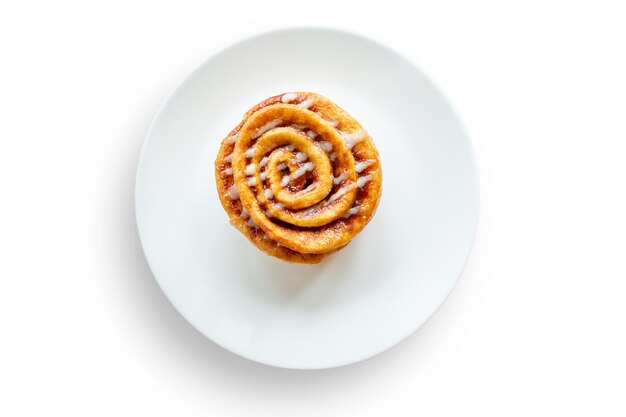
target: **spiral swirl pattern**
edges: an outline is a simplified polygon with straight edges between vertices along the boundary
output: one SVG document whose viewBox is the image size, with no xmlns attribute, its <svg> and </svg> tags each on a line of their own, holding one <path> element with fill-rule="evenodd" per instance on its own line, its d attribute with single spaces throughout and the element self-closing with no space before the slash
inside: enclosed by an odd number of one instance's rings
<svg viewBox="0 0 626 417">
<path fill-rule="evenodd" d="M 215 164 L 216 183 L 220 199 L 233 224 L 258 247 L 270 255 L 289 261 L 303 263 L 317 263 L 331 253 L 344 247 L 369 222 L 375 211 L 381 194 L 382 178 L 379 155 L 370 137 L 357 121 L 328 99 L 318 94 L 299 92 L 274 96 L 258 104 L 246 113 L 242 121 L 222 142 Z"/>
</svg>

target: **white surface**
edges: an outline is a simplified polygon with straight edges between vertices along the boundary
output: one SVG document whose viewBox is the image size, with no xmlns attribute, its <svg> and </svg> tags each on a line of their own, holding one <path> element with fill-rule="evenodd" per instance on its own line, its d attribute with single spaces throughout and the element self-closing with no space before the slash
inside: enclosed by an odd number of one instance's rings
<svg viewBox="0 0 626 417">
<path fill-rule="evenodd" d="M 215 416 L 381 416 L 624 415 L 626 411 L 626 261 L 626 163 L 626 126 L 624 116 L 626 89 L 626 4 L 622 1 L 503 1 L 372 3 L 355 14 L 347 1 L 317 2 L 304 13 L 288 2 L 266 5 L 184 2 L 5 2 L 0 8 L 0 182 L 2 193 L 0 230 L 0 415 L 109 416 L 113 414 Z M 159 290 L 142 257 L 134 225 L 133 185 L 138 152 L 151 117 L 183 76 L 218 49 L 257 30 L 301 23 L 344 26 L 374 36 L 415 60 L 451 97 L 468 128 L 476 149 L 481 178 L 481 218 L 475 247 L 463 276 L 445 304 L 425 326 L 399 346 L 371 360 L 343 368 L 316 372 L 286 371 L 252 363 L 210 343 L 179 316 Z M 284 57 L 267 57 L 274 66 Z"/>
<path fill-rule="evenodd" d="M 181 85 L 159 113 L 146 138 L 137 174 L 136 195 L 137 222 L 144 251 L 158 282 L 178 311 L 198 330 L 223 347 L 258 362 L 287 368 L 318 369 L 340 366 L 366 359 L 397 344 L 425 322 L 447 297 L 464 266 L 475 235 L 478 218 L 478 186 L 472 148 L 455 114 L 434 86 L 415 66 L 385 47 L 364 38 L 343 32 L 315 29 L 267 32 L 231 47 L 208 60 Z M 269 257 L 254 247 L 230 224 L 217 196 L 212 165 L 222 140 L 239 122 L 243 112 L 269 96 L 288 91 L 314 91 L 328 95 L 361 122 L 374 139 L 380 153 L 384 173 L 383 196 L 374 220 L 344 250 L 317 265 L 294 265 Z M 251 77 L 246 64 L 283 53 L 291 58 L 280 66 L 258 66 Z"/>
</svg>

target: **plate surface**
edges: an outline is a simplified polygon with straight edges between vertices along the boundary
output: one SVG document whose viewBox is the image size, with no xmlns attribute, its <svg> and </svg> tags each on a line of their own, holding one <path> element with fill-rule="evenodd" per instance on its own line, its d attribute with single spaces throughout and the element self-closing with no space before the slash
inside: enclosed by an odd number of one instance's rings
<svg viewBox="0 0 626 417">
<path fill-rule="evenodd" d="M 174 306 L 196 329 L 224 348 L 255 361 L 284 368 L 315 369 L 341 366 L 369 358 L 397 344 L 423 324 L 444 301 L 460 275 L 470 251 L 478 221 L 478 183 L 471 145 L 459 120 L 444 97 L 419 69 L 390 49 L 365 38 L 338 31 L 322 29 L 293 29 L 263 34 L 231 46 L 205 62 L 179 86 L 155 118 L 144 144 L 137 173 L 135 214 L 144 251 L 156 279 Z M 213 163 L 221 141 L 251 106 L 270 96 L 289 91 L 311 91 L 323 94 L 344 108 L 368 130 L 380 152 L 383 171 L 383 194 L 377 214 L 348 247 L 318 265 L 289 264 L 262 254 L 230 225 L 215 190 Z"/>
</svg>

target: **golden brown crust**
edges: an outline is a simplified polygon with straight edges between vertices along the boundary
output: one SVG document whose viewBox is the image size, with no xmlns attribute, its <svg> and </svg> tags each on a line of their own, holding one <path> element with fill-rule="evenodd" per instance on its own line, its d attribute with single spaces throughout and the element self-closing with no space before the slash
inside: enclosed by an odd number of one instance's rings
<svg viewBox="0 0 626 417">
<path fill-rule="evenodd" d="M 346 246 L 354 236 L 362 230 L 375 213 L 382 190 L 382 175 L 379 156 L 371 138 L 358 122 L 331 101 L 315 93 L 298 92 L 278 95 L 261 102 L 248 111 L 239 125 L 223 140 L 215 162 L 215 176 L 219 198 L 231 221 L 251 242 L 268 254 L 290 262 L 307 263 L 318 263 L 330 254 Z"/>
</svg>

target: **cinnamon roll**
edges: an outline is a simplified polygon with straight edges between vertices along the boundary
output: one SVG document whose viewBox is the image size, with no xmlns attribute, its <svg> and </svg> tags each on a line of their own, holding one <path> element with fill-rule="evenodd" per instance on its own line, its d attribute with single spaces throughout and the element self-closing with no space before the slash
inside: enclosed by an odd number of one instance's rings
<svg viewBox="0 0 626 417">
<path fill-rule="evenodd" d="M 318 94 L 305 92 L 291 92 L 268 98 L 248 111 L 241 122 L 223 140 L 215 162 L 215 177 L 219 198 L 233 225 L 262 251 L 286 261 L 302 263 L 318 263 L 330 254 L 346 246 L 366 225 L 375 213 L 382 191 L 382 175 L 379 154 L 371 138 L 362 126 L 345 111 L 328 99 Z"/>
</svg>

